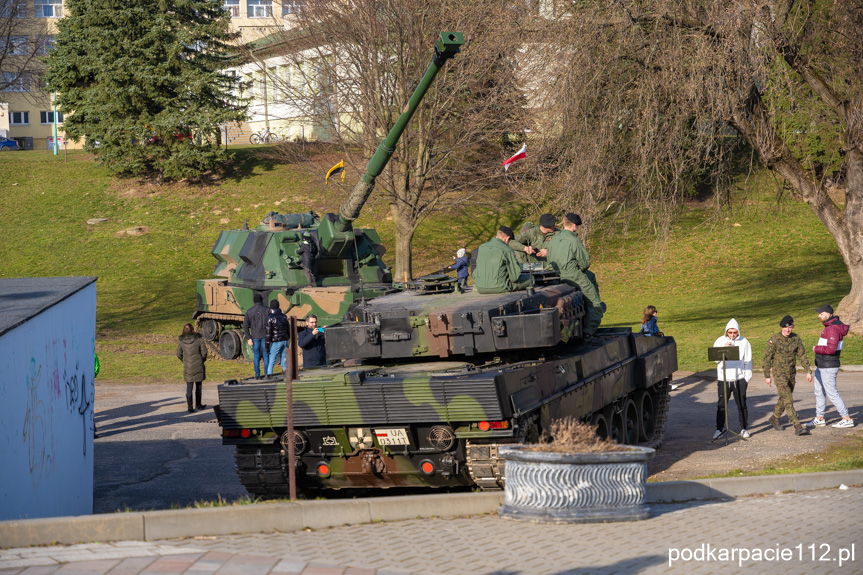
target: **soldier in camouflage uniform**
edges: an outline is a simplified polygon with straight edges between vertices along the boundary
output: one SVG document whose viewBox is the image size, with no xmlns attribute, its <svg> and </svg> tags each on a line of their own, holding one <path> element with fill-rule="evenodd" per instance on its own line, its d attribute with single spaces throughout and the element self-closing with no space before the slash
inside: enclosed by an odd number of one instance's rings
<svg viewBox="0 0 863 575">
<path fill-rule="evenodd" d="M 802 367 L 806 372 L 807 382 L 812 382 L 812 376 L 809 362 L 804 345 L 800 337 L 792 332 L 794 325 L 792 316 L 785 316 L 780 323 L 781 331 L 770 338 L 766 348 L 762 366 L 766 383 L 769 387 L 774 379 L 779 397 L 773 414 L 769 419 L 775 430 L 782 430 L 779 419 L 786 410 L 797 435 L 805 435 L 809 433 L 807 429 L 799 423 L 798 415 L 793 405 L 793 394 L 796 378 L 796 362 L 798 358 Z"/>
<path fill-rule="evenodd" d="M 555 218 L 552 214 L 546 213 L 541 216 L 539 220 L 539 228 L 534 227 L 527 230 L 522 229 L 521 233 L 508 244 L 516 253 L 521 252 L 533 257 L 533 261 L 546 261 L 547 249 L 549 241 L 561 232 L 555 228 Z"/>
<path fill-rule="evenodd" d="M 525 252 L 523 248 L 515 251 L 516 259 L 519 264 L 531 263 L 537 261 L 535 257 Z M 528 232 L 536 227 L 532 222 L 528 221 L 522 227 L 520 231 L 519 237 L 528 238 Z M 511 241 L 510 247 L 514 247 Z"/>
</svg>

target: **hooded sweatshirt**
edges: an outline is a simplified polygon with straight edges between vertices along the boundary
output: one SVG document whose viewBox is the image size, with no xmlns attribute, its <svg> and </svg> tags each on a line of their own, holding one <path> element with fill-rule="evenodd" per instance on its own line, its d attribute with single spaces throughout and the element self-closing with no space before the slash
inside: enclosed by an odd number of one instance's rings
<svg viewBox="0 0 863 575">
<path fill-rule="evenodd" d="M 738 324 L 735 319 L 731 319 L 727 324 L 725 330 L 725 334 L 716 340 L 713 347 L 726 347 L 729 342 L 733 345 L 739 347 L 740 360 L 732 361 L 726 361 L 726 366 L 724 380 L 732 382 L 742 378 L 748 383 L 752 376 L 752 366 L 751 345 L 742 335 Z M 722 362 L 717 362 L 717 379 L 723 381 L 723 375 Z M 736 329 L 739 335 L 733 340 L 727 335 L 728 329 Z"/>
<path fill-rule="evenodd" d="M 831 316 L 827 321 L 823 322 L 824 327 L 817 345 L 814 349 L 816 367 L 821 368 L 836 368 L 840 367 L 840 354 L 843 347 L 843 338 L 849 333 L 850 326 L 842 323 L 837 316 Z"/>
</svg>

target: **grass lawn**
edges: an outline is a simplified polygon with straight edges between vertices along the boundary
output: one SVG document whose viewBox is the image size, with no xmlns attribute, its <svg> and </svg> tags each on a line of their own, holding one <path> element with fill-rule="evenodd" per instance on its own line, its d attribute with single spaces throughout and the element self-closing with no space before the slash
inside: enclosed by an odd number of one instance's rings
<svg viewBox="0 0 863 575">
<path fill-rule="evenodd" d="M 69 159 L 38 151 L 0 154 L 0 262 L 0 277 L 98 275 L 97 346 L 102 368 L 100 379 L 118 382 L 181 383 L 181 365 L 174 355 L 177 334 L 195 309 L 195 280 L 210 276 L 215 261 L 209 253 L 221 229 L 240 228 L 246 218 L 253 227 L 268 210 L 336 212 L 350 185 L 323 185 L 323 175 L 313 178 L 305 171 L 259 159 L 255 148 L 239 148 L 230 176 L 215 185 L 193 187 L 180 184 L 159 187 L 110 177 L 83 152 L 70 150 Z M 604 325 L 636 327 L 645 304 L 658 306 L 660 329 L 677 339 L 680 369 L 697 370 L 711 368 L 705 353 L 732 316 L 740 322 L 742 334 L 751 340 L 757 367 L 768 337 L 778 331 L 778 322 L 786 313 L 794 316 L 807 348 L 813 346 L 820 329 L 814 308 L 828 301 L 835 306 L 851 285 L 843 263 L 830 236 L 805 205 L 789 200 L 777 203 L 774 183 L 768 174 L 758 173 L 734 193 L 738 201 L 727 219 L 700 205 L 687 206 L 665 245 L 657 243 L 654 236 L 640 233 L 593 239 L 589 247 L 603 298 L 609 306 Z M 449 264 L 457 247 L 474 247 L 488 238 L 499 222 L 518 226 L 516 211 L 485 208 L 439 214 L 423 224 L 413 240 L 416 275 Z M 385 204 L 377 198 L 367 205 L 357 225 L 377 228 L 385 244 L 393 245 L 394 229 Z M 250 375 L 251 367 L 238 362 L 208 361 L 209 382 Z M 861 338 L 850 337 L 842 356 L 845 363 L 863 363 Z M 141 227 L 144 235 L 124 235 L 123 230 Z M 106 222 L 89 225 L 88 218 L 109 218 Z"/>
</svg>

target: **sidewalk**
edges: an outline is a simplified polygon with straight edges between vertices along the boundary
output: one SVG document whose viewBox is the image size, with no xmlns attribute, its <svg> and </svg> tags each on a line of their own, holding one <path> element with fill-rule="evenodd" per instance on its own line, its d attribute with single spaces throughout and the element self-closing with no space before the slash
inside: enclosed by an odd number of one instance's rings
<svg viewBox="0 0 863 575">
<path fill-rule="evenodd" d="M 734 500 L 651 505 L 651 518 L 641 522 L 573 525 L 538 525 L 502 519 L 493 514 L 451 519 L 430 519 L 384 522 L 295 532 L 196 537 L 148 542 L 136 541 L 0 550 L 0 575 L 135 575 L 139 574 L 252 575 L 385 575 L 408 574 L 587 575 L 683 573 L 696 575 L 748 573 L 820 574 L 847 574 L 863 572 L 863 528 L 856 519 L 863 513 L 863 487 L 738 498 Z M 707 554 L 707 561 L 693 560 L 692 552 L 699 552 Z M 735 556 L 722 559 L 722 549 L 729 555 L 733 547 Z M 780 560 L 770 559 L 779 550 Z"/>
</svg>

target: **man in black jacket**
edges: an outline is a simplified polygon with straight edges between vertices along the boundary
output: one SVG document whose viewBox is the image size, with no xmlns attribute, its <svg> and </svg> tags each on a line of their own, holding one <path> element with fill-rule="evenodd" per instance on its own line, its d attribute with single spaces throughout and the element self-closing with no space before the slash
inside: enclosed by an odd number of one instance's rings
<svg viewBox="0 0 863 575">
<path fill-rule="evenodd" d="M 325 365 L 326 361 L 324 334 L 324 328 L 317 326 L 317 318 L 314 314 L 310 314 L 306 319 L 306 328 L 298 334 L 298 344 L 303 350 L 303 368 L 309 368 Z"/>
<path fill-rule="evenodd" d="M 266 373 L 268 375 L 272 374 L 276 362 L 280 357 L 283 370 L 286 370 L 286 356 L 285 352 L 289 339 L 289 323 L 287 317 L 280 309 L 280 305 L 277 299 L 273 299 L 270 303 L 270 313 L 267 319 L 266 339 L 266 343 L 269 349 L 269 359 L 267 364 Z"/>
<path fill-rule="evenodd" d="M 302 259 L 302 265 L 307 281 L 309 287 L 313 287 L 316 282 L 318 249 L 316 244 L 309 231 L 304 232 L 301 245 L 297 251 L 297 255 L 300 255 Z"/>
<path fill-rule="evenodd" d="M 254 359 L 255 378 L 259 378 L 261 374 L 260 369 L 260 361 L 264 359 L 265 369 L 268 362 L 266 355 L 265 342 L 267 326 L 268 309 L 263 304 L 263 296 L 260 294 L 254 294 L 254 306 L 247 311 L 244 318 L 243 328 L 245 337 L 249 346 L 253 347 Z"/>
</svg>

